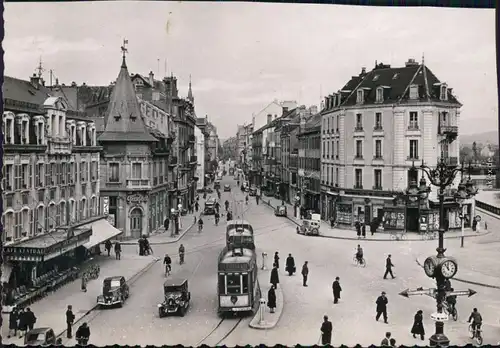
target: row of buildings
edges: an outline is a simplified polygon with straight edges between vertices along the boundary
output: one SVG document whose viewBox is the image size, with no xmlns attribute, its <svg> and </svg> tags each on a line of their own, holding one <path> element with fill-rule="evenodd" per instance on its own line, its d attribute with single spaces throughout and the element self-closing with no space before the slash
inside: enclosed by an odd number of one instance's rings
<svg viewBox="0 0 500 348">
<path fill-rule="evenodd" d="M 436 229 L 438 225 L 437 188 L 433 187 L 428 199 L 409 202 L 405 194 L 410 185 L 417 183 L 426 175 L 418 169 L 424 160 L 426 165 L 434 168 L 441 159 L 451 166 L 459 164 L 459 131 L 461 105 L 446 82 L 441 82 L 425 64 L 409 59 L 402 68 L 379 63 L 370 72 L 364 68 L 337 91 L 325 97 L 320 109 L 274 101 L 254 116 L 250 125 L 239 126 L 236 137 L 238 148 L 237 156 L 252 183 L 260 187 L 264 196 L 275 196 L 295 205 L 316 211 L 326 220 L 335 219 L 340 225 L 351 226 L 357 221 L 369 223 L 376 218 L 390 228 L 397 229 L 418 230 L 421 223 Z M 450 228 L 460 227 L 459 207 L 451 197 L 454 189 L 447 191 L 446 212 Z M 474 199 L 465 202 L 469 216 L 474 209 Z M 458 176 L 453 187 L 458 186 Z"/>
<path fill-rule="evenodd" d="M 46 86 L 41 74 L 34 74 L 29 81 L 6 76 L 3 84 L 4 108 L 3 118 L 4 152 L 2 175 L 3 224 L 2 243 L 5 263 L 2 267 L 2 282 L 11 282 L 16 286 L 29 283 L 67 257 L 77 260 L 85 255 L 85 251 L 114 236 L 137 238 L 157 231 L 164 227 L 164 221 L 180 203 L 185 209 L 194 202 L 196 192 L 211 181 L 217 165 L 219 146 L 217 130 L 206 118 L 198 118 L 195 112 L 193 95 L 190 81 L 187 99 L 180 97 L 175 76 L 170 76 L 156 81 L 152 72 L 147 76 L 129 73 L 124 52 L 118 78 L 110 86 L 63 85 Z"/>
</svg>

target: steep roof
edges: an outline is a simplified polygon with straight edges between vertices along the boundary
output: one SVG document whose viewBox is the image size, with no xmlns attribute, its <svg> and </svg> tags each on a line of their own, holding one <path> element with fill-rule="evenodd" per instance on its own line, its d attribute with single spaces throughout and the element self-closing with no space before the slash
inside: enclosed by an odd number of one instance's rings
<svg viewBox="0 0 500 348">
<path fill-rule="evenodd" d="M 107 111 L 107 121 L 105 131 L 97 138 L 101 142 L 111 142 L 115 141 L 124 142 L 155 142 L 158 140 L 151 135 L 144 123 L 134 87 L 129 74 L 124 57 L 118 77 L 110 99 Z"/>
<path fill-rule="evenodd" d="M 47 88 L 41 84 L 37 89 L 31 82 L 7 76 L 4 76 L 4 81 L 2 89 L 3 91 L 3 98 L 8 99 L 25 102 L 33 104 L 42 105 L 48 97 L 52 96 L 51 91 Z"/>
<path fill-rule="evenodd" d="M 441 102 L 439 86 L 441 82 L 428 67 L 422 64 L 408 64 L 404 67 L 393 68 L 387 65 L 381 63 L 368 73 L 353 77 L 342 89 L 351 91 L 347 98 L 343 100 L 341 106 L 356 106 L 357 96 L 356 90 L 364 89 L 365 99 L 364 104 L 376 104 L 376 90 L 379 86 L 384 87 L 384 98 L 383 102 L 377 102 L 377 104 L 388 104 L 405 103 L 409 98 L 409 85 L 419 85 L 418 95 L 420 101 L 432 101 Z M 457 99 L 452 95 L 451 90 L 448 90 L 448 103 L 459 103 Z"/>
</svg>

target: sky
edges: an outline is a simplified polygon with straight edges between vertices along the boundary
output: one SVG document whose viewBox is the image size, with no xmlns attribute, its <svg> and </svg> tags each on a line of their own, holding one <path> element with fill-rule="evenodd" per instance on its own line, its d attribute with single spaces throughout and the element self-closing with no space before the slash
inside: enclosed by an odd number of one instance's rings
<svg viewBox="0 0 500 348">
<path fill-rule="evenodd" d="M 273 100 L 295 100 L 301 105 L 320 105 L 321 97 L 341 89 L 351 76 L 359 74 L 362 67 L 373 68 L 376 61 L 401 67 L 411 57 L 420 62 L 424 53 L 426 64 L 442 82 L 447 82 L 462 103 L 460 132 L 467 134 L 498 130 L 498 107 L 495 40 L 495 11 L 486 9 L 398 8 L 304 4 L 212 3 L 160 2 L 119 2 L 37 3 L 5 3 L 5 38 L 3 43 L 6 75 L 27 80 L 42 58 L 45 79 L 49 84 L 49 71 L 63 83 L 106 85 L 117 78 L 121 62 L 121 47 L 124 37 L 128 40 L 127 64 L 130 72 L 147 75 L 151 71 L 159 78 L 172 74 L 177 75 L 180 95 L 186 97 L 189 78 L 191 74 L 197 116 L 210 118 L 222 139 L 236 135 L 237 124 L 251 123 L 252 113 L 257 113 Z"/>
</svg>

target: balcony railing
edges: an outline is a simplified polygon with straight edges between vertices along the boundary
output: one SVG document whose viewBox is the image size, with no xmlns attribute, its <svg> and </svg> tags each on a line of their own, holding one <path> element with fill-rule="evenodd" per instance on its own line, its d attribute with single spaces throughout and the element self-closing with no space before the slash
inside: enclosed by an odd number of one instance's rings
<svg viewBox="0 0 500 348">
<path fill-rule="evenodd" d="M 169 165 L 170 167 L 175 166 L 177 165 L 178 161 L 177 157 L 173 156 L 175 157 L 171 157 L 169 163 Z"/>
<path fill-rule="evenodd" d="M 59 154 L 71 154 L 72 150 L 72 142 L 68 139 L 62 139 L 54 138 L 50 137 L 48 140 L 48 153 L 52 155 Z"/>
<path fill-rule="evenodd" d="M 444 134 L 457 135 L 458 133 L 458 126 L 453 126 L 441 124 L 440 127 L 440 134 L 446 135 Z"/>
<path fill-rule="evenodd" d="M 173 182 L 168 182 L 167 185 L 167 191 L 173 191 L 177 190 L 177 183 Z"/>
<path fill-rule="evenodd" d="M 144 189 L 150 189 L 151 187 L 150 180 L 148 179 L 129 179 L 131 180 L 127 180 L 127 188 Z"/>
<path fill-rule="evenodd" d="M 444 157 L 443 160 L 446 165 L 451 166 L 457 166 L 458 164 L 458 157 Z M 441 157 L 438 157 L 437 162 L 438 163 L 442 162 L 441 161 Z"/>
<path fill-rule="evenodd" d="M 198 160 L 197 156 L 191 156 L 190 159 L 190 163 L 197 163 L 198 161 Z"/>
<path fill-rule="evenodd" d="M 196 139 L 194 135 L 190 135 L 188 139 L 188 143 L 190 143 L 194 144 Z"/>
</svg>

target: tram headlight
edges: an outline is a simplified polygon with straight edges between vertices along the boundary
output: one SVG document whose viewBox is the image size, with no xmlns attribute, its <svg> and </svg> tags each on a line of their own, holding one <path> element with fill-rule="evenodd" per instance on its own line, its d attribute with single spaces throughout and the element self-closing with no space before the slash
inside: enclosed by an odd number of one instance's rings
<svg viewBox="0 0 500 348">
<path fill-rule="evenodd" d="M 157 306 L 158 308 L 162 308 L 164 306 L 162 304 L 158 304 Z"/>
<path fill-rule="evenodd" d="M 175 303 L 178 304 L 180 303 L 180 299 L 178 297 L 176 300 L 175 298 Z"/>
</svg>

